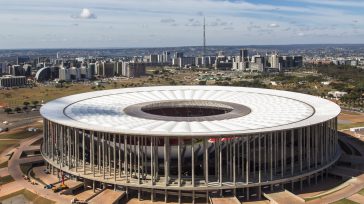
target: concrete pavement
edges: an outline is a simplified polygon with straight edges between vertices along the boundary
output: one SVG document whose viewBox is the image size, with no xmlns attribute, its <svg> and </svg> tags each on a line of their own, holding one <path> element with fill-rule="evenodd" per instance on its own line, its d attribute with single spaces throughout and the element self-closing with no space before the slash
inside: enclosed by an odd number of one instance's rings
<svg viewBox="0 0 364 204">
<path fill-rule="evenodd" d="M 21 161 L 20 156 L 23 150 L 24 150 L 33 143 L 38 140 L 43 136 L 39 135 L 34 137 L 33 137 L 21 142 L 20 146 L 15 150 L 13 156 L 9 161 L 8 168 L 10 174 L 14 179 L 15 181 L 10 183 L 3 186 L 0 192 L 0 197 L 5 195 L 11 192 L 15 192 L 25 188 L 30 191 L 40 196 L 54 201 L 58 203 L 70 203 L 73 197 L 74 196 L 60 195 L 49 189 L 44 189 L 42 185 L 32 185 L 29 181 L 24 180 L 22 170 L 21 172 L 20 165 Z"/>
</svg>

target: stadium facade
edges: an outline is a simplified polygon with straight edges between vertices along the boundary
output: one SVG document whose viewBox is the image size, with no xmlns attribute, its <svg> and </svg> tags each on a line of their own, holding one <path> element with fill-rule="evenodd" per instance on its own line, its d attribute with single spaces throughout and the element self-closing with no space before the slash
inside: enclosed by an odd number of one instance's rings
<svg viewBox="0 0 364 204">
<path fill-rule="evenodd" d="M 274 90 L 236 87 L 200 86 L 162 86 L 158 87 L 129 88 L 92 92 L 65 97 L 49 102 L 41 108 L 41 113 L 44 118 L 44 138 L 42 146 L 42 154 L 51 168 L 59 170 L 92 184 L 93 188 L 112 185 L 115 189 L 125 190 L 127 194 L 150 195 L 152 200 L 157 196 L 163 196 L 167 200 L 171 198 L 180 200 L 189 196 L 192 200 L 231 194 L 249 200 L 253 193 L 260 198 L 264 189 L 273 189 L 277 186 L 289 186 L 293 188 L 302 188 L 303 182 L 308 183 L 322 175 L 338 160 L 340 153 L 338 146 L 337 119 L 340 109 L 336 104 L 318 97 L 297 93 Z"/>
</svg>

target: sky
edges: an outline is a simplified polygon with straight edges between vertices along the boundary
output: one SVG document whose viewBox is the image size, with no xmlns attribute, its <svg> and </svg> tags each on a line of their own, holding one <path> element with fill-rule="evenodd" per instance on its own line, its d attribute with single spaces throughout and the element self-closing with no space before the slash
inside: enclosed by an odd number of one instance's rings
<svg viewBox="0 0 364 204">
<path fill-rule="evenodd" d="M 0 49 L 37 48 L 97 48 L 156 47 L 191 46 L 200 46 L 203 41 L 203 18 L 206 18 L 206 29 L 207 45 L 268 45 L 289 44 L 364 43 L 364 0 L 201 0 L 63 0 L 59 1 L 51 0 L 0 0 Z"/>
</svg>

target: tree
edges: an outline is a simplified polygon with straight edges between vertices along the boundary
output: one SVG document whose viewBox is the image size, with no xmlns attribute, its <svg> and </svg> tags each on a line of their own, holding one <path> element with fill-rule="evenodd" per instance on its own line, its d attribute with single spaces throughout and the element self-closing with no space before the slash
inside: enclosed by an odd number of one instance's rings
<svg viewBox="0 0 364 204">
<path fill-rule="evenodd" d="M 26 101 L 24 102 L 23 103 L 24 106 L 28 106 L 30 103 Z"/>
<path fill-rule="evenodd" d="M 20 107 L 16 107 L 14 110 L 19 113 L 20 111 L 21 113 L 21 108 Z"/>
<path fill-rule="evenodd" d="M 199 83 L 199 85 L 206 85 L 207 83 L 207 81 L 205 80 L 200 80 Z"/>
<path fill-rule="evenodd" d="M 10 114 L 12 111 L 12 109 L 10 108 L 5 108 L 4 111 L 5 113 Z"/>
<path fill-rule="evenodd" d="M 28 106 L 23 106 L 22 110 L 23 108 L 23 111 L 27 111 L 28 110 Z"/>
<path fill-rule="evenodd" d="M 33 101 L 32 100 L 32 104 L 36 107 L 39 103 L 39 101 L 35 101 L 37 100 Z"/>
</svg>

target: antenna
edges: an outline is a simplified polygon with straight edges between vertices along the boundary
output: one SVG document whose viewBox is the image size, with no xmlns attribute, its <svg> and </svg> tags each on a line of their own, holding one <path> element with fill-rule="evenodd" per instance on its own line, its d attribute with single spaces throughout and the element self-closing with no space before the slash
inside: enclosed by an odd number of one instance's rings
<svg viewBox="0 0 364 204">
<path fill-rule="evenodd" d="M 205 15 L 204 17 L 203 32 L 203 57 L 207 56 L 206 55 L 206 26 Z"/>
</svg>

